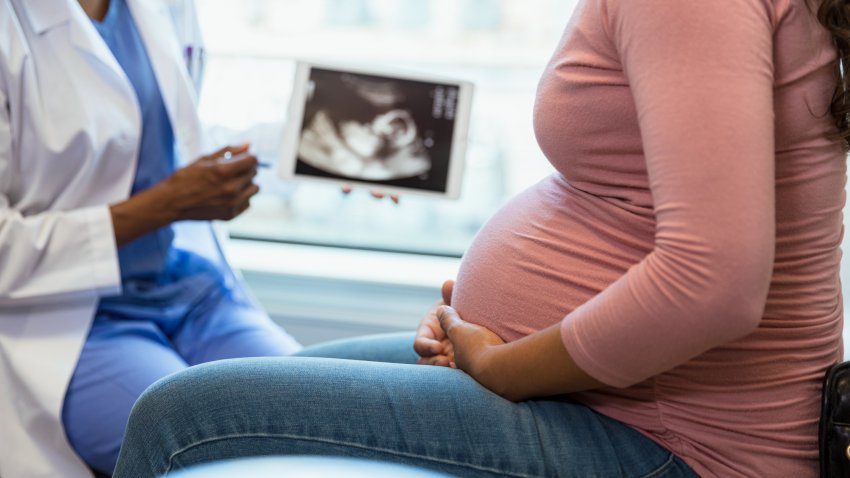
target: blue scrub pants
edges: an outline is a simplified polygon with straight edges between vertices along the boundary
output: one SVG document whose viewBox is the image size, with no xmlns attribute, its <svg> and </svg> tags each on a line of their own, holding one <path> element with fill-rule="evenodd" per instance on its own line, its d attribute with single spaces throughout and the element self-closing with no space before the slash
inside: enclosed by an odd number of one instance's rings
<svg viewBox="0 0 850 478">
<path fill-rule="evenodd" d="M 100 472 L 111 474 L 115 466 L 128 417 L 133 405 L 145 389 L 157 380 L 196 364 L 237 357 L 263 357 L 288 355 L 300 349 L 300 345 L 251 302 L 238 292 L 225 287 L 220 273 L 208 263 L 195 256 L 182 253 L 176 260 L 176 268 L 182 276 L 167 285 L 157 284 L 146 290 L 144 286 L 125 287 L 125 295 L 118 299 L 102 301 L 67 391 L 62 417 L 66 434 L 72 446 L 88 465 Z"/>
<path fill-rule="evenodd" d="M 696 474 L 679 458 L 629 427 L 563 397 L 513 403 L 490 392 L 460 370 L 431 366 L 413 365 L 412 333 L 359 339 L 306 348 L 295 357 L 228 360 L 193 367 L 156 383 L 141 397 L 134 408 L 114 478 L 154 478 L 196 464 L 232 458 L 265 455 L 319 455 L 354 457 L 387 461 L 427 468 L 462 477 L 591 477 L 696 478 Z M 382 362 L 350 360 L 360 358 Z"/>
</svg>

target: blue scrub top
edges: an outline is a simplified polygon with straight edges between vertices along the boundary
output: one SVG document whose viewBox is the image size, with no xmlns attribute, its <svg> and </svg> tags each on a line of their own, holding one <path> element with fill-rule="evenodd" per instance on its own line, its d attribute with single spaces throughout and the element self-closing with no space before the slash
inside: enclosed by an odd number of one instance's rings
<svg viewBox="0 0 850 478">
<path fill-rule="evenodd" d="M 129 9 L 125 0 L 111 0 L 108 11 L 102 22 L 93 22 L 95 27 L 130 80 L 137 96 L 142 118 L 142 132 L 136 173 L 131 194 L 137 194 L 164 180 L 174 171 L 176 151 L 175 138 L 153 69 Z M 172 228 L 168 226 L 146 235 L 119 249 L 119 260 L 123 282 L 138 280 L 160 282 L 166 270 L 174 235 Z"/>
<path fill-rule="evenodd" d="M 164 331 L 175 330 L 180 326 L 187 311 L 214 296 L 214 290 L 230 293 L 225 280 L 225 270 L 199 256 L 173 247 L 174 232 L 171 227 L 165 227 L 142 237 L 120 248 L 119 253 L 123 293 L 119 296 L 104 298 L 100 301 L 96 319 L 119 316 L 125 319 L 153 320 Z M 166 179 L 175 169 L 176 144 L 171 124 L 147 53 L 125 0 L 111 0 L 107 15 L 102 22 L 93 23 L 128 77 L 136 93 L 142 116 L 142 131 L 137 168 L 131 194 L 136 194 Z"/>
</svg>

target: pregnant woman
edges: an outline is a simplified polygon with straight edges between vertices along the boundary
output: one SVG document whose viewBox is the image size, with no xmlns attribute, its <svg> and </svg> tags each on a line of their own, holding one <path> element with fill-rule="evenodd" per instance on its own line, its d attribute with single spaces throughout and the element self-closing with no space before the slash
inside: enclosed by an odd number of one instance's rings
<svg viewBox="0 0 850 478">
<path fill-rule="evenodd" d="M 446 284 L 444 302 L 424 318 L 415 342 L 420 365 L 312 358 L 250 359 L 198 366 L 157 383 L 136 403 L 115 476 L 144 478 L 205 461 L 253 455 L 278 454 L 345 455 L 396 461 L 465 476 L 816 477 L 820 380 L 826 368 L 842 358 L 839 268 L 848 126 L 844 77 L 836 77 L 838 59 L 847 56 L 847 32 L 847 1 L 827 0 L 816 6 L 801 0 L 740 0 L 728 2 L 581 0 L 539 85 L 535 115 L 536 138 L 557 171 L 510 202 L 483 228 L 465 256 L 455 285 Z M 386 338 L 379 344 L 364 341 L 310 350 L 312 355 L 405 362 Z"/>
</svg>

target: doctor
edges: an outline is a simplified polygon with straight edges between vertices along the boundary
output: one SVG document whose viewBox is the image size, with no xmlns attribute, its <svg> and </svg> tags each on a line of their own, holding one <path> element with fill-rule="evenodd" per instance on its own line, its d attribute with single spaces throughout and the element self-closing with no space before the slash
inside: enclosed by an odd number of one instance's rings
<svg viewBox="0 0 850 478">
<path fill-rule="evenodd" d="M 243 212 L 258 189 L 253 180 L 258 163 L 245 146 L 229 147 L 205 156 L 190 71 L 197 71 L 199 46 L 192 9 L 175 14 L 163 0 L 0 0 L 0 477 L 91 477 L 91 470 L 112 473 L 129 411 L 139 394 L 153 381 L 194 364 L 229 357 L 283 355 L 300 347 L 249 300 L 219 252 L 210 228 L 199 222 L 183 231 L 177 221 L 231 219 Z"/>
</svg>

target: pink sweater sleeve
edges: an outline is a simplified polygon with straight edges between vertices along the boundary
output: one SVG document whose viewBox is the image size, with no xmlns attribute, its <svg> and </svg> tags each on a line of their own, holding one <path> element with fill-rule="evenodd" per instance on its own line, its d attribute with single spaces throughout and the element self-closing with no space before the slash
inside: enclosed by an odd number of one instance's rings
<svg viewBox="0 0 850 478">
<path fill-rule="evenodd" d="M 705 1 L 657 0 L 631 1 L 608 0 L 607 27 L 620 58 L 636 106 L 657 224 L 654 250 L 607 289 L 568 315 L 562 322 L 562 339 L 581 369 L 610 386 L 626 387 L 672 368 L 712 348 L 749 334 L 758 326 L 763 313 L 772 270 L 775 237 L 774 196 L 773 33 L 771 6 L 764 0 Z"/>
</svg>

